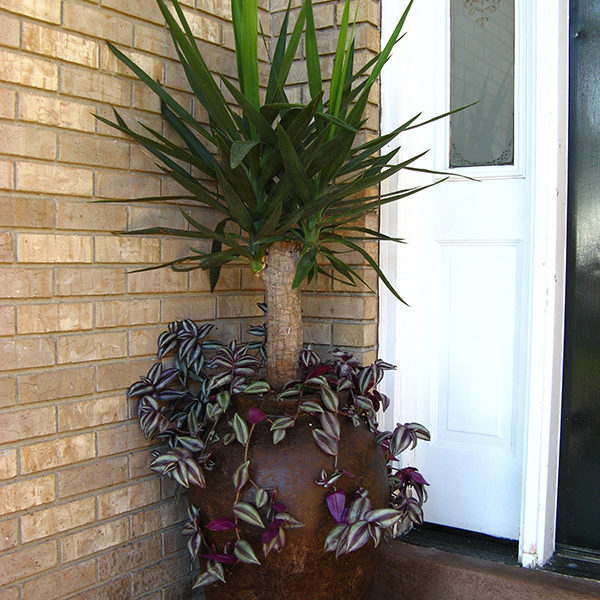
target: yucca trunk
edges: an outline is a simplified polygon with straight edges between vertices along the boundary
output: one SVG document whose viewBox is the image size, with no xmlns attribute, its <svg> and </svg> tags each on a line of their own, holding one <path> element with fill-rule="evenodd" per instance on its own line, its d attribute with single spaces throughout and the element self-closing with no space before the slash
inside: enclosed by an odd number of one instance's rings
<svg viewBox="0 0 600 600">
<path fill-rule="evenodd" d="M 275 242 L 269 247 L 265 268 L 262 273 L 265 292 L 265 301 L 267 308 L 267 379 L 274 389 L 281 390 L 284 385 L 298 376 L 299 368 L 298 360 L 302 345 L 303 338 L 300 288 L 292 289 L 292 284 L 300 254 L 296 244 L 289 242 Z"/>
</svg>

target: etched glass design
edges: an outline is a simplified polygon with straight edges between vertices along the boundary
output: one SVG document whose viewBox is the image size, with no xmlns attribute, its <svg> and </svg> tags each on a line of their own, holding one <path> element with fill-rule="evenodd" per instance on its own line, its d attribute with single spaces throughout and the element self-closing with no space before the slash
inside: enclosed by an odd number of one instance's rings
<svg viewBox="0 0 600 600">
<path fill-rule="evenodd" d="M 477 103 L 450 117 L 450 138 L 449 167 L 508 165 L 514 164 L 514 106 L 515 0 L 451 0 L 451 109 Z"/>
</svg>

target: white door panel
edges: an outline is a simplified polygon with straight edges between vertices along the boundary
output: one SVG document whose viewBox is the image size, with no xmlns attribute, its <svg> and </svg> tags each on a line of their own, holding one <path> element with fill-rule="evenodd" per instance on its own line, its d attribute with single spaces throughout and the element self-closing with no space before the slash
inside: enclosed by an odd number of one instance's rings
<svg viewBox="0 0 600 600">
<path fill-rule="evenodd" d="M 391 277 L 410 308 L 395 306 L 387 296 L 382 297 L 382 358 L 397 363 L 399 372 L 389 386 L 396 398 L 391 425 L 399 421 L 419 421 L 431 429 L 432 442 L 418 447 L 412 459 L 431 484 L 430 498 L 424 509 L 427 521 L 513 539 L 519 537 L 529 339 L 530 249 L 531 215 L 527 113 L 532 92 L 527 85 L 526 14 L 523 1 L 516 1 L 515 77 L 514 164 L 452 168 L 455 177 L 382 212 L 382 231 L 405 238 L 408 245 L 382 251 L 387 268 L 392 267 Z M 422 110 L 424 119 L 450 110 L 449 0 L 432 0 L 415 3 L 406 25 L 407 36 L 400 43 L 383 82 L 384 133 Z M 416 130 L 401 140 L 403 158 L 434 148 L 420 165 L 429 169 L 449 171 L 450 133 L 448 121 Z M 395 22 L 392 14 L 403 9 L 406 3 L 390 0 L 384 3 L 384 23 Z M 420 173 L 390 183 L 390 188 L 427 182 L 427 175 Z M 458 173 L 474 177 L 479 181 L 458 178 Z M 390 327 L 385 325 L 389 313 Z"/>
</svg>

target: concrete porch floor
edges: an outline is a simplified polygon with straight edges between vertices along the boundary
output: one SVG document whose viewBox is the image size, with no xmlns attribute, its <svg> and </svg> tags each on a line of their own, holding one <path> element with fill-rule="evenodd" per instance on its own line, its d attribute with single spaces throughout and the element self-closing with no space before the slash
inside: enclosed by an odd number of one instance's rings
<svg viewBox="0 0 600 600">
<path fill-rule="evenodd" d="M 530 570 L 457 554 L 400 542 L 386 545 L 376 577 L 370 600 L 600 600 L 600 582 L 560 575 L 540 570 Z"/>
</svg>

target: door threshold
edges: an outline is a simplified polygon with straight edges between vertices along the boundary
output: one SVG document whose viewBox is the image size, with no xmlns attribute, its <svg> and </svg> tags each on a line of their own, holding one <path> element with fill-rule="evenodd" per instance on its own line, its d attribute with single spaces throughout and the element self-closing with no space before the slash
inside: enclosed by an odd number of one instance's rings
<svg viewBox="0 0 600 600">
<path fill-rule="evenodd" d="M 561 544 L 557 544 L 556 551 L 552 558 L 543 568 L 545 570 L 561 574 L 600 581 L 600 552 Z"/>
<path fill-rule="evenodd" d="M 426 523 L 414 528 L 402 537 L 401 541 L 414 545 L 433 548 L 443 551 L 491 561 L 508 565 L 518 565 L 518 545 L 516 541 L 499 538 L 450 527 Z"/>
</svg>

